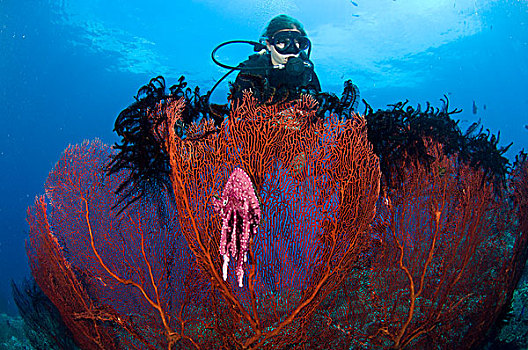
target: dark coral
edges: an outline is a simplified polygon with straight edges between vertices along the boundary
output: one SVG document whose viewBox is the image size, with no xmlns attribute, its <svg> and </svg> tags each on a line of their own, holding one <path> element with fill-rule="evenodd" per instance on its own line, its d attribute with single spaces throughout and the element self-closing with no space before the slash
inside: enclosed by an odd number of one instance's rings
<svg viewBox="0 0 528 350">
<path fill-rule="evenodd" d="M 480 125 L 480 121 L 472 124 L 465 133 L 463 139 L 463 146 L 459 156 L 462 161 L 467 163 L 474 168 L 479 168 L 483 169 L 486 179 L 493 182 L 497 188 L 503 188 L 506 184 L 506 175 L 510 169 L 510 164 L 508 159 L 503 154 L 510 148 L 513 143 L 511 143 L 506 146 L 498 146 L 500 135 L 500 130 L 496 136 L 487 129 L 484 133 L 482 125 L 479 131 L 475 132 Z"/>
<path fill-rule="evenodd" d="M 171 193 L 170 188 L 169 174 L 170 170 L 168 157 L 161 143 L 162 139 L 158 133 L 158 126 L 164 119 L 162 115 L 156 121 L 149 117 L 149 112 L 158 107 L 164 106 L 171 100 L 184 98 L 186 102 L 182 117 L 181 122 L 174 126 L 178 135 L 183 138 L 186 132 L 186 128 L 194 121 L 204 118 L 214 120 L 215 124 L 219 125 L 227 113 L 227 107 L 220 105 L 209 105 L 208 100 L 209 94 L 201 95 L 198 86 L 193 90 L 188 88 L 183 76 L 167 92 L 165 80 L 162 76 L 158 76 L 139 89 L 134 102 L 120 113 L 115 122 L 114 131 L 121 137 L 121 141 L 112 147 L 117 150 L 107 168 L 107 175 L 117 174 L 124 169 L 130 170 L 129 174 L 118 188 L 116 194 L 123 194 L 120 198 L 121 211 L 142 197 L 149 198 L 153 195 L 160 192 Z"/>
<path fill-rule="evenodd" d="M 69 350 L 78 349 L 74 341 L 71 333 L 62 320 L 58 310 L 37 284 L 33 278 L 21 282 L 23 283 L 19 286 L 12 281 L 12 291 L 14 300 L 25 324 L 25 333 L 33 348 L 40 350 L 49 349 L 58 349 Z"/>
<path fill-rule="evenodd" d="M 316 114 L 318 118 L 323 118 L 331 114 L 336 114 L 344 118 L 349 119 L 353 117 L 353 112 L 357 110 L 360 94 L 358 87 L 350 80 L 344 81 L 344 86 L 341 98 L 332 93 L 323 92 L 314 94 L 313 95 L 318 102 L 319 106 Z"/>
<path fill-rule="evenodd" d="M 385 110 L 379 109 L 375 112 L 364 100 L 366 107 L 365 116 L 367 120 L 369 141 L 373 144 L 374 151 L 380 158 L 380 164 L 386 186 L 393 187 L 400 183 L 403 175 L 402 171 L 408 164 L 418 162 L 426 164 L 430 164 L 433 159 L 428 153 L 427 144 L 428 140 L 441 144 L 446 155 L 456 154 L 461 162 L 467 163 L 474 168 L 482 168 L 485 174 L 484 180 L 493 182 L 497 190 L 504 187 L 507 174 L 509 170 L 509 161 L 504 155 L 511 145 L 504 147 L 498 147 L 499 136 L 492 135 L 489 130 L 483 131 L 482 127 L 475 133 L 480 123 L 473 123 L 464 134 L 452 116 L 462 111 L 457 109 L 449 110 L 449 99 L 444 95 L 442 108 L 432 107 L 428 101 L 424 111 L 418 103 L 417 109 L 407 105 L 408 100 L 391 105 Z"/>
</svg>

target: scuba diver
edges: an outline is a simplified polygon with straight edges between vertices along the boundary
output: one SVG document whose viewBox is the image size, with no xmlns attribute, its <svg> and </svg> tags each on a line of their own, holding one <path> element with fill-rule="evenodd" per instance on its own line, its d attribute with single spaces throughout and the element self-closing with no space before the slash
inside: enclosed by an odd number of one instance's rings
<svg viewBox="0 0 528 350">
<path fill-rule="evenodd" d="M 270 104 L 280 103 L 298 99 L 302 93 L 316 94 L 321 92 L 321 87 L 312 62 L 310 61 L 311 43 L 307 36 L 302 24 L 297 20 L 287 15 L 278 15 L 271 20 L 263 32 L 260 42 L 241 40 L 234 40 L 225 42 L 217 46 L 212 52 L 211 57 L 216 64 L 224 68 L 230 69 L 213 87 L 208 93 L 209 97 L 221 81 L 234 71 L 238 69 L 239 73 L 234 83 L 230 83 L 230 95 L 228 99 L 235 105 L 243 95 L 243 91 L 251 89 L 253 96 L 263 103 Z M 252 55 L 245 61 L 234 67 L 219 62 L 215 56 L 217 50 L 226 45 L 239 43 L 250 44 L 257 53 Z"/>
<path fill-rule="evenodd" d="M 271 20 L 263 32 L 261 41 L 262 49 L 258 53 L 251 56 L 237 67 L 240 71 L 234 83 L 231 84 L 231 94 L 230 99 L 234 102 L 241 97 L 244 90 L 251 89 L 254 97 L 258 98 L 261 102 L 269 104 L 288 101 L 299 98 L 301 92 L 314 94 L 322 91 L 319 80 L 314 70 L 314 65 L 309 59 L 311 48 L 311 43 L 307 36 L 302 24 L 297 20 L 287 15 L 278 15 Z"/>
</svg>

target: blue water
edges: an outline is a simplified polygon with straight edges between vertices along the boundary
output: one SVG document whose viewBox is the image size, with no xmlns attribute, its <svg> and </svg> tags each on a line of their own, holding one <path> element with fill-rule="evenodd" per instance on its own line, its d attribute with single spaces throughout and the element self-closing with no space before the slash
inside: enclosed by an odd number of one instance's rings
<svg viewBox="0 0 528 350">
<path fill-rule="evenodd" d="M 64 148 L 87 139 L 99 138 L 108 143 L 116 142 L 112 124 L 119 111 L 132 102 L 137 89 L 152 77 L 163 74 L 170 86 L 183 73 L 192 86 L 199 85 L 205 92 L 226 72 L 210 61 L 210 52 L 220 42 L 236 39 L 257 40 L 266 24 L 275 14 L 286 13 L 299 19 L 304 25 L 313 43 L 312 57 L 324 91 L 340 93 L 344 79 L 352 79 L 361 91 L 361 97 L 376 109 L 408 98 L 414 104 L 429 101 L 438 106 L 444 93 L 449 97 L 451 106 L 465 110 L 458 115 L 463 129 L 478 119 L 493 132 L 501 131 L 501 145 L 514 142 L 507 156 L 512 157 L 522 148 L 528 148 L 528 63 L 528 1 L 500 0 L 339 0 L 313 1 L 276 0 L 258 1 L 249 0 L 143 1 L 76 1 L 0 0 L 0 312 L 17 313 L 11 297 L 10 280 L 19 281 L 29 274 L 24 245 L 28 229 L 25 219 L 25 210 L 42 191 L 45 178 Z M 222 50 L 219 55 L 223 62 L 234 65 L 252 53 L 244 46 Z M 212 99 L 224 103 L 228 85 L 222 84 Z M 477 108 L 473 114 L 473 100 Z"/>
</svg>

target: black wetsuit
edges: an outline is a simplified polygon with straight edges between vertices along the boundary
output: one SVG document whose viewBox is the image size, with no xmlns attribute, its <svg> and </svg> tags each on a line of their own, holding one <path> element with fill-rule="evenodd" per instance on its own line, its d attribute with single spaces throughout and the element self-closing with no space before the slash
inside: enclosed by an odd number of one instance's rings
<svg viewBox="0 0 528 350">
<path fill-rule="evenodd" d="M 269 53 L 253 55 L 239 65 L 243 67 L 231 87 L 231 98 L 234 103 L 241 98 L 244 90 L 251 89 L 254 97 L 265 103 L 270 104 L 290 101 L 299 98 L 301 93 L 307 93 L 312 94 L 321 92 L 321 87 L 317 76 L 313 69 L 313 64 L 302 51 L 299 57 L 304 61 L 301 67 L 296 73 L 292 73 L 286 68 L 274 68 L 271 61 L 271 56 Z"/>
</svg>

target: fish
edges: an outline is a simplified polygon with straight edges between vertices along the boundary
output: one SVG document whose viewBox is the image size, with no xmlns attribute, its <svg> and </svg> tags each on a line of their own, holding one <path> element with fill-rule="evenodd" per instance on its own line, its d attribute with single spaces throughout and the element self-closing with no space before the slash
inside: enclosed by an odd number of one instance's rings
<svg viewBox="0 0 528 350">
<path fill-rule="evenodd" d="M 352 4 L 357 7 L 358 7 L 358 4 L 356 2 L 352 1 L 350 1 L 351 3 Z"/>
<path fill-rule="evenodd" d="M 477 114 L 477 106 L 474 100 L 473 101 L 473 106 L 472 108 L 473 114 Z"/>
<path fill-rule="evenodd" d="M 525 124 L 524 127 L 527 131 L 528 129 L 528 124 Z"/>
</svg>

